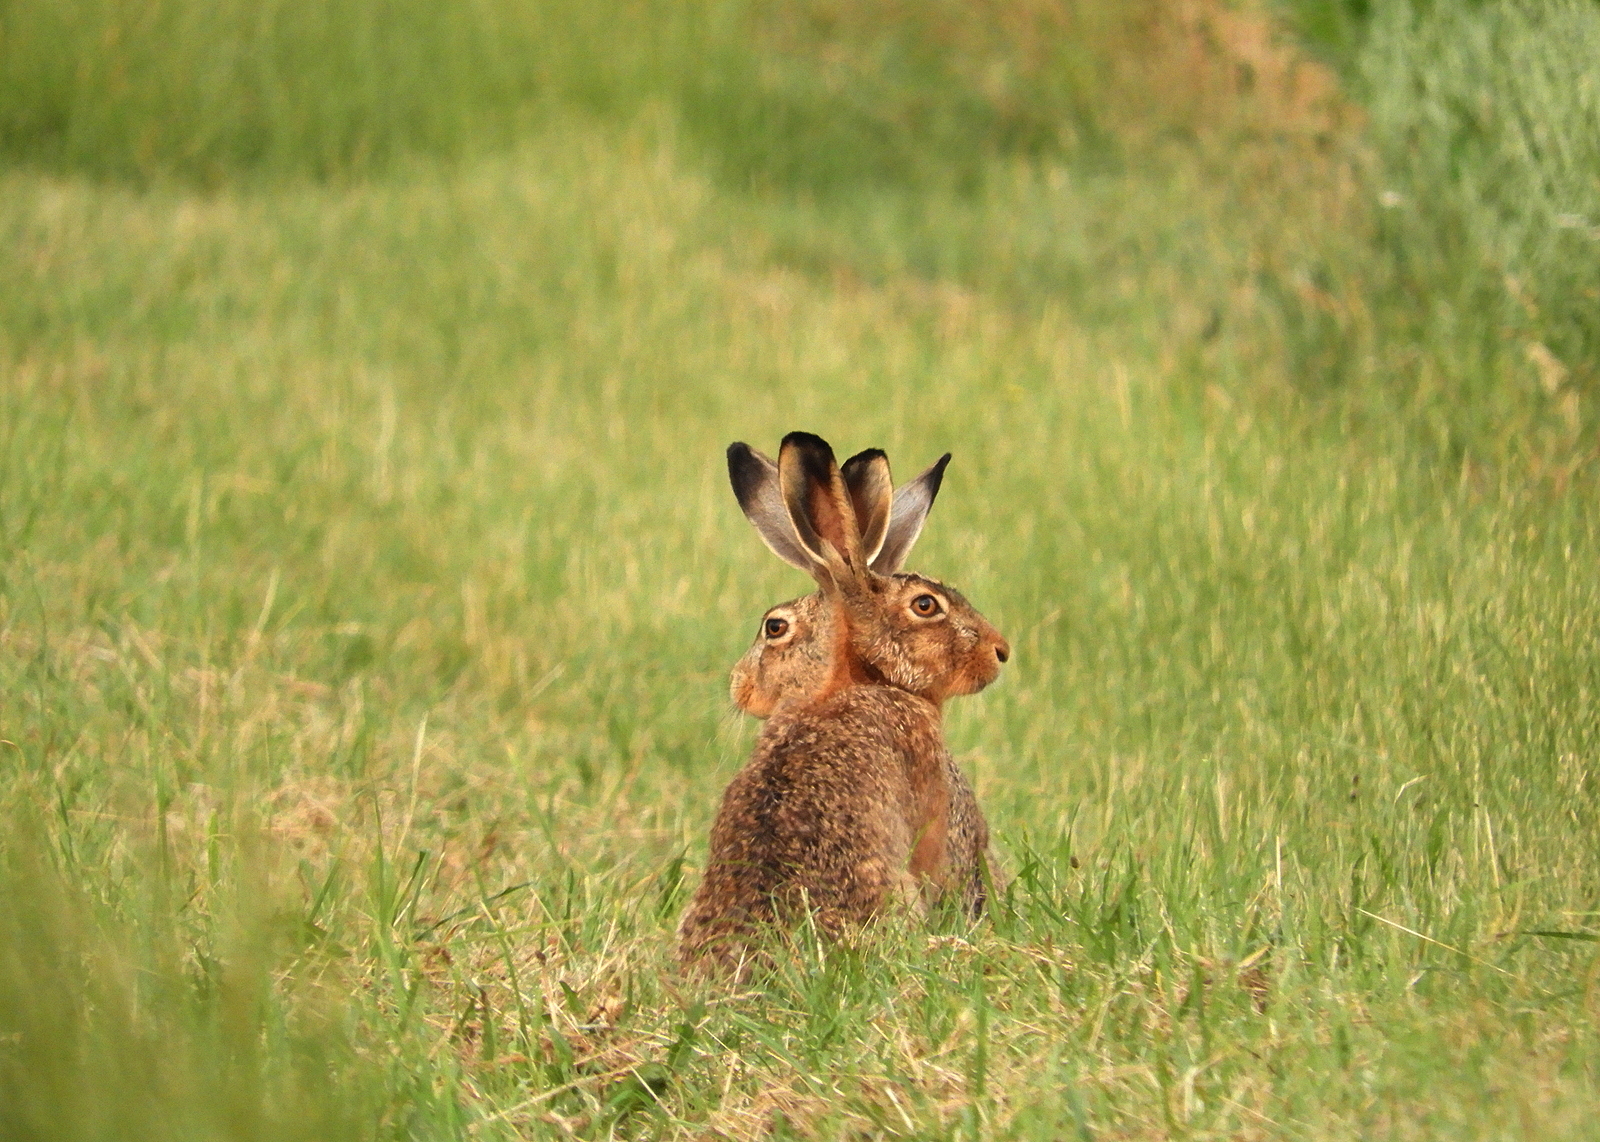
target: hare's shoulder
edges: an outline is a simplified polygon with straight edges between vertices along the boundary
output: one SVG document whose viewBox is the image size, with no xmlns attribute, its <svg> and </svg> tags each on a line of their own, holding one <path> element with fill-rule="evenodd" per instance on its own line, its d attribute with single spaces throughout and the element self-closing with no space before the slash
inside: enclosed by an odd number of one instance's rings
<svg viewBox="0 0 1600 1142">
<path fill-rule="evenodd" d="M 938 706 L 926 699 L 893 686 L 863 685 L 845 688 L 834 695 L 821 707 L 824 716 L 842 726 L 857 727 L 863 735 L 891 742 L 898 751 L 943 753 L 942 721 Z"/>
<path fill-rule="evenodd" d="M 893 687 L 865 685 L 846 687 L 816 704 L 780 711 L 769 719 L 757 744 L 757 754 L 816 759 L 849 758 L 857 762 L 876 757 L 903 758 L 909 754 L 943 754 L 942 734 L 938 708 L 923 698 Z"/>
<path fill-rule="evenodd" d="M 754 848 L 776 852 L 789 864 L 801 858 L 795 854 L 821 843 L 820 837 L 853 833 L 898 832 L 884 813 L 898 813 L 906 795 L 906 776 L 909 760 L 925 747 L 924 734 L 907 734 L 902 723 L 911 724 L 911 707 L 890 696 L 842 693 L 804 710 L 775 713 L 765 723 L 750 759 L 729 784 L 713 835 L 713 848 L 721 844 L 751 849 L 744 859 L 753 859 Z"/>
<path fill-rule="evenodd" d="M 842 723 L 868 723 L 898 727 L 920 723 L 938 725 L 941 721 L 938 706 L 926 699 L 901 688 L 882 684 L 859 684 L 842 688 L 811 707 L 810 713 L 814 718 Z"/>
</svg>

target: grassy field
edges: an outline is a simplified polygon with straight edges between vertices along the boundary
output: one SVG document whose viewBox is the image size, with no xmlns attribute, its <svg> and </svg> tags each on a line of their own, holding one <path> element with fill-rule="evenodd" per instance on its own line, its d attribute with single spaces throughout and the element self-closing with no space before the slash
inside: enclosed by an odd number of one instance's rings
<svg viewBox="0 0 1600 1142">
<path fill-rule="evenodd" d="M 668 1138 L 1590 1138 L 1600 1129 L 1599 528 L 1594 508 L 1597 240 L 1593 5 L 1432 10 L 1300 4 L 1299 25 L 1340 71 L 1315 63 L 1250 8 L 1019 3 L 1005 22 L 978 3 L 633 8 L 625 34 L 575 4 L 519 26 L 514 5 L 347 5 L 319 23 L 307 5 L 74 4 L 1 7 L 0 125 L 0 1137 L 23 1139 Z M 762 548 L 728 491 L 721 452 L 735 438 L 769 450 L 790 428 L 817 430 L 847 452 L 881 444 L 904 475 L 956 454 L 912 566 L 959 585 L 1014 646 L 1000 683 L 949 708 L 948 736 L 990 815 L 1011 888 L 977 927 L 884 925 L 857 948 L 801 947 L 772 978 L 735 992 L 672 973 L 673 927 L 698 874 L 717 797 L 755 739 L 724 688 L 763 608 L 809 587 Z M 230 43 L 321 61 L 285 81 Z M 433 21 L 451 30 L 435 59 L 416 61 Z"/>
</svg>

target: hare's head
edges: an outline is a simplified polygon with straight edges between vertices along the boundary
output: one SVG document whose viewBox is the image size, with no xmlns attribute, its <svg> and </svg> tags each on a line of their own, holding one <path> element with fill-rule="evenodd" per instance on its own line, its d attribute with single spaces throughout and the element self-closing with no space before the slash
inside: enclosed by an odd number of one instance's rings
<svg viewBox="0 0 1600 1142">
<path fill-rule="evenodd" d="M 839 468 L 827 443 L 810 434 L 792 433 L 784 439 L 777 463 L 739 442 L 728 449 L 730 477 L 743 510 L 769 547 L 787 562 L 812 574 L 822 590 L 767 611 L 755 643 L 733 671 L 731 690 L 736 705 L 758 716 L 768 715 L 780 702 L 796 698 L 819 700 L 839 687 L 855 683 L 889 684 L 939 703 L 951 696 L 973 693 L 993 682 L 1010 653 L 1005 639 L 957 592 L 932 579 L 897 570 L 917 538 L 939 487 L 949 455 L 895 492 L 886 458 L 879 449 L 859 453 Z"/>
<path fill-rule="evenodd" d="M 763 616 L 754 642 L 734 667 L 730 677 L 730 695 L 739 709 L 760 718 L 768 717 L 781 702 L 808 698 L 819 691 L 830 674 L 832 647 L 832 613 L 818 592 L 771 607 Z"/>
</svg>

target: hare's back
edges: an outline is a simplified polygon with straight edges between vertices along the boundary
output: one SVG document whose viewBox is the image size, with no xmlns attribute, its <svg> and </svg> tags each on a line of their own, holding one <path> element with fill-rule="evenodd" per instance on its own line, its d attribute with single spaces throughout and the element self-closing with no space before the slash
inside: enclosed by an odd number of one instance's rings
<svg viewBox="0 0 1600 1142">
<path fill-rule="evenodd" d="M 903 813 L 907 744 L 898 730 L 893 706 L 860 696 L 830 701 L 796 715 L 775 714 L 763 729 L 752 758 L 728 790 L 728 801 L 745 801 L 758 820 L 757 835 L 791 838 L 796 845 L 812 844 L 829 831 L 858 834 L 864 825 L 888 813 L 897 817 Z"/>
</svg>

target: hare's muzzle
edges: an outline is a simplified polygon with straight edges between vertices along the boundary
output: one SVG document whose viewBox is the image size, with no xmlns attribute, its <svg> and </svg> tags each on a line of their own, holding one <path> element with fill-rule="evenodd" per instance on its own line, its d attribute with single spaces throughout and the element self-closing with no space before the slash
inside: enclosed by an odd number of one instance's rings
<svg viewBox="0 0 1600 1142">
<path fill-rule="evenodd" d="M 971 694 L 982 690 L 998 678 L 1002 665 L 1008 661 L 1011 651 L 1008 641 L 987 623 L 981 623 L 978 628 L 975 643 L 967 653 L 965 666 L 961 673 L 966 677 L 950 690 L 952 694 L 963 693 Z"/>
<path fill-rule="evenodd" d="M 978 670 L 980 675 L 976 689 L 982 689 L 997 679 L 1000 673 L 1002 665 L 1008 661 L 1011 651 L 1008 641 L 991 627 L 985 633 L 978 655 L 980 664 Z M 987 657 L 992 654 L 992 659 Z"/>
</svg>

